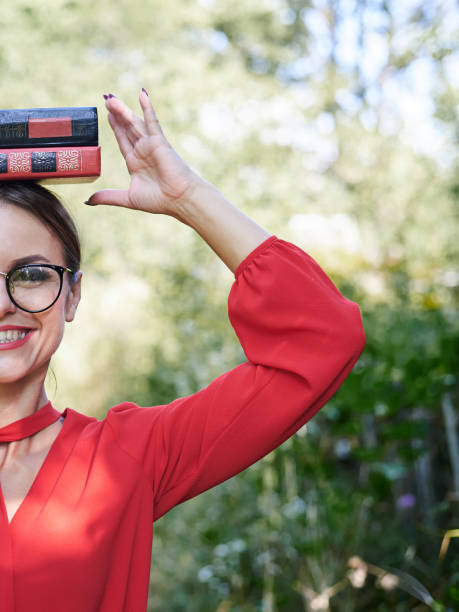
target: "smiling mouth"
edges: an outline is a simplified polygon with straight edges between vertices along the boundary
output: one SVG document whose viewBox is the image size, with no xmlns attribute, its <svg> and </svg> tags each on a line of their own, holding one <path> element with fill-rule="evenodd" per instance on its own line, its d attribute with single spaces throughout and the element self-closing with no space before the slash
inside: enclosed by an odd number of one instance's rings
<svg viewBox="0 0 459 612">
<path fill-rule="evenodd" d="M 14 330 L 0 331 L 0 345 L 15 342 L 24 338 L 32 330 L 28 329 L 26 330 Z"/>
</svg>

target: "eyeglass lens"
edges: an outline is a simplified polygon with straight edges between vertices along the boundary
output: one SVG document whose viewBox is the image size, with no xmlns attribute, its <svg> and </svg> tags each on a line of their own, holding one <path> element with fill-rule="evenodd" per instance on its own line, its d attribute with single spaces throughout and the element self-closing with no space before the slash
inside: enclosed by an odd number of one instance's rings
<svg viewBox="0 0 459 612">
<path fill-rule="evenodd" d="M 16 305 L 29 311 L 38 311 L 43 310 L 51 306 L 58 297 L 61 287 L 61 277 L 58 271 L 44 266 L 26 266 L 15 269 L 9 278 L 9 290 L 12 298 Z"/>
</svg>

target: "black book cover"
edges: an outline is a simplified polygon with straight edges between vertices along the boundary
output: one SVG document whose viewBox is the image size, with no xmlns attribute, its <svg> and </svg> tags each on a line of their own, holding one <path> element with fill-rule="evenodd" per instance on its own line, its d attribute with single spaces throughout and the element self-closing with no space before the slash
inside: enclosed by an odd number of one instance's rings
<svg viewBox="0 0 459 612">
<path fill-rule="evenodd" d="M 96 107 L 60 107 L 53 108 L 11 109 L 0 110 L 0 148 L 87 146 L 98 146 L 98 116 Z"/>
</svg>

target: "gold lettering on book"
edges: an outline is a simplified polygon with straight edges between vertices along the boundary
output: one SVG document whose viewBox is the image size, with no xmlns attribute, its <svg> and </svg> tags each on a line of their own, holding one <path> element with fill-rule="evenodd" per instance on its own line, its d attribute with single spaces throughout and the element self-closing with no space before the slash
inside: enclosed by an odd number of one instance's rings
<svg viewBox="0 0 459 612">
<path fill-rule="evenodd" d="M 8 124 L 0 125 L 0 138 L 4 139 L 8 138 L 15 139 L 20 139 L 26 137 L 26 132 L 25 123 L 19 124 Z"/>
</svg>

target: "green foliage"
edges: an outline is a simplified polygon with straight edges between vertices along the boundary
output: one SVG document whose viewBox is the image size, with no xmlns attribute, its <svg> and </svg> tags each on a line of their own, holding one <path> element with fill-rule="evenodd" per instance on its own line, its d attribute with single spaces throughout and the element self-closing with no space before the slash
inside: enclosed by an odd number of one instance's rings
<svg viewBox="0 0 459 612">
<path fill-rule="evenodd" d="M 63 185 L 55 188 L 69 204 L 81 229 L 84 249 L 84 299 L 55 363 L 58 385 L 54 403 L 102 416 L 110 405 L 125 400 L 154 405 L 193 392 L 244 358 L 226 316 L 226 299 L 233 278 L 201 239 L 174 220 L 103 207 L 92 209 L 79 205 L 96 189 L 126 186 L 127 177 L 105 118 L 102 94 L 112 91 L 137 108 L 137 95 L 142 85 L 149 91 L 167 136 L 185 159 L 266 229 L 305 248 L 320 263 L 347 296 L 360 304 L 368 342 L 362 357 L 338 393 L 310 423 L 283 446 L 238 477 L 168 513 L 157 525 L 151 577 L 150 610 L 235 612 L 315 610 L 358 611 L 452 610 L 458 608 L 459 569 L 456 538 L 441 552 L 444 533 L 459 527 L 457 479 L 459 475 L 451 444 L 458 435 L 445 422 L 458 400 L 458 157 L 457 13 L 452 3 L 303 0 L 209 0 L 164 2 L 160 0 L 79 1 L 57 0 L 51 3 L 16 0 L 1 7 L 0 73 L 2 107 L 98 105 L 104 174 L 94 185 Z M 343 35 L 355 30 L 355 48 Z"/>
</svg>

